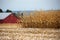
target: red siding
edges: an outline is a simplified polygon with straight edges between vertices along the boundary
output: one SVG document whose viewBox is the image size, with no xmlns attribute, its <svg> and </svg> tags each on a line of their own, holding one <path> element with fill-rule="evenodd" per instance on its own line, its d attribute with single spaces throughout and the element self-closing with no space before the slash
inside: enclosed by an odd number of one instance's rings
<svg viewBox="0 0 60 40">
<path fill-rule="evenodd" d="M 0 19 L 0 23 L 3 23 L 2 19 L 1 21 Z"/>
<path fill-rule="evenodd" d="M 12 14 L 8 16 L 8 17 L 1 21 L 1 22 L 6 23 L 17 23 L 18 18 Z"/>
</svg>

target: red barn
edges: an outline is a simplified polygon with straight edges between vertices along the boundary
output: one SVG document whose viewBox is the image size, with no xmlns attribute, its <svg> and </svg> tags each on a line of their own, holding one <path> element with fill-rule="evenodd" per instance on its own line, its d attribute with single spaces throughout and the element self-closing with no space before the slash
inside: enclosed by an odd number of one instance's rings
<svg viewBox="0 0 60 40">
<path fill-rule="evenodd" d="M 18 17 L 17 17 L 12 13 L 0 13 L 0 23 L 17 23 L 18 19 L 19 21 Z"/>
</svg>

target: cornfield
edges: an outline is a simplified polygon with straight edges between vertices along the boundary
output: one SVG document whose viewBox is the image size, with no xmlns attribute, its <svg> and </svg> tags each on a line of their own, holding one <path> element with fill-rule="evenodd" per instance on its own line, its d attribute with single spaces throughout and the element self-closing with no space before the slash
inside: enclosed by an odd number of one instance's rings
<svg viewBox="0 0 60 40">
<path fill-rule="evenodd" d="M 36 11 L 32 13 L 29 14 L 31 15 L 24 14 L 23 19 L 23 28 L 59 28 L 60 26 L 60 11 Z"/>
</svg>

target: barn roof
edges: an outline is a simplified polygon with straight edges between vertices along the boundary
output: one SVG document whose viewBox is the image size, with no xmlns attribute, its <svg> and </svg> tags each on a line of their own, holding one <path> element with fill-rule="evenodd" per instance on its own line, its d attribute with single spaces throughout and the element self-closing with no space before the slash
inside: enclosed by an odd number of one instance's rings
<svg viewBox="0 0 60 40">
<path fill-rule="evenodd" d="M 9 16 L 11 13 L 0 13 L 0 20 L 2 20 Z"/>
</svg>

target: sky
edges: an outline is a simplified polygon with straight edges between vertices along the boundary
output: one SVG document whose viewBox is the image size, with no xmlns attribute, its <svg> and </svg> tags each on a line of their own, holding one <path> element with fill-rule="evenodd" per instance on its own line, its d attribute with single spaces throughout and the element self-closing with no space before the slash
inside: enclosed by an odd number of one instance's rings
<svg viewBox="0 0 60 40">
<path fill-rule="evenodd" d="M 32 10 L 42 10 L 40 9 L 45 10 L 52 10 L 50 9 L 56 10 L 60 10 L 60 0 L 0 0 L 0 8 L 4 10 L 5 12 L 8 8 L 9 9 L 13 11 L 19 11 Z"/>
</svg>

